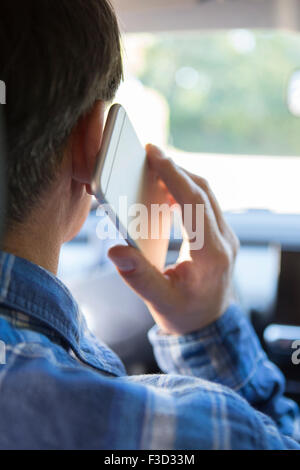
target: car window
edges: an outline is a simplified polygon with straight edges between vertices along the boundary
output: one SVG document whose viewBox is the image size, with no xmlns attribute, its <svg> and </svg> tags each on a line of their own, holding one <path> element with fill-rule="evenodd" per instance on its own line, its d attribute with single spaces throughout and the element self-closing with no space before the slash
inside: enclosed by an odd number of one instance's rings
<svg viewBox="0 0 300 470">
<path fill-rule="evenodd" d="M 300 65 L 300 34 L 281 31 L 226 30 L 228 31 L 130 34 L 124 36 L 124 46 L 125 80 L 115 99 L 125 106 L 134 123 L 141 140 L 145 143 L 150 141 L 162 146 L 181 164 L 190 170 L 209 179 L 221 203 L 223 209 L 229 211 L 256 209 L 269 210 L 280 213 L 300 213 L 300 196 L 298 188 L 298 176 L 300 172 L 300 119 L 291 109 L 300 109 L 300 92 L 292 94 L 292 103 L 288 101 L 289 80 L 293 73 Z M 285 191 L 277 189 L 283 186 Z"/>
<path fill-rule="evenodd" d="M 161 101 L 158 113 L 167 113 L 165 133 L 168 144 L 187 152 L 204 152 L 228 154 L 244 154 L 292 156 L 300 154 L 299 119 L 291 114 L 287 106 L 286 93 L 289 78 L 294 70 L 300 66 L 300 35 L 286 32 L 231 30 L 233 31 L 198 33 L 133 34 L 125 36 L 124 41 L 125 50 L 124 59 L 128 80 L 137 79 L 143 87 L 155 92 L 157 102 Z M 131 91 L 128 85 L 127 93 Z"/>
</svg>

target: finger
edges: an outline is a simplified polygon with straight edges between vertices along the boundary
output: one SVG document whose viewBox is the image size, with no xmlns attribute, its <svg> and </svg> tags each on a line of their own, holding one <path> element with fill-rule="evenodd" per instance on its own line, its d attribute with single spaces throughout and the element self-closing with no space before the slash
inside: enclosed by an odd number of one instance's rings
<svg viewBox="0 0 300 470">
<path fill-rule="evenodd" d="M 184 169 L 182 170 L 206 193 L 209 199 L 215 215 L 216 220 L 218 224 L 220 231 L 223 235 L 230 243 L 234 251 L 237 251 L 239 247 L 239 242 L 235 234 L 226 220 L 223 214 L 223 212 L 214 193 L 211 188 L 207 180 Z"/>
<path fill-rule="evenodd" d="M 203 178 L 199 176 L 194 174 L 183 168 L 182 169 L 206 194 L 209 199 L 215 215 L 218 224 L 221 232 L 223 233 L 225 231 L 227 223 L 226 222 L 223 216 L 223 214 L 219 204 L 216 198 L 207 181 Z"/>
<path fill-rule="evenodd" d="M 147 147 L 147 154 L 150 167 L 156 172 L 175 199 L 180 204 L 191 203 L 195 202 L 195 197 L 197 194 L 197 185 L 178 167 L 175 164 L 172 160 L 165 157 L 158 147 L 149 144 Z"/>
<path fill-rule="evenodd" d="M 167 305 L 171 297 L 171 285 L 169 279 L 151 264 L 138 249 L 132 247 L 119 245 L 110 249 L 108 255 L 111 260 L 116 266 L 120 274 L 127 284 L 139 295 L 146 301 L 152 304 Z"/>
<path fill-rule="evenodd" d="M 206 193 L 191 179 L 187 173 L 180 168 L 176 166 L 172 160 L 165 158 L 160 150 L 156 146 L 148 145 L 147 150 L 148 159 L 150 167 L 154 170 L 163 181 L 174 198 L 181 207 L 183 214 L 185 213 L 185 206 L 189 205 L 193 207 L 192 216 L 192 220 L 183 220 L 184 225 L 188 232 L 189 237 L 195 235 L 192 228 L 197 227 L 197 223 L 196 204 L 204 204 L 204 236 L 207 241 L 211 240 L 212 233 L 215 236 L 221 236 L 215 215 L 209 199 Z"/>
</svg>

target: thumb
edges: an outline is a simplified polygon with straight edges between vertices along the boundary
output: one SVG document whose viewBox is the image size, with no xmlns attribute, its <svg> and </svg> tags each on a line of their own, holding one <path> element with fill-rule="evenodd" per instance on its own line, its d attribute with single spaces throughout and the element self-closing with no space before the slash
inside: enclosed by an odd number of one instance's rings
<svg viewBox="0 0 300 470">
<path fill-rule="evenodd" d="M 139 250 L 133 247 L 123 246 L 119 245 L 110 249 L 108 255 L 111 260 L 116 266 L 120 274 L 127 284 L 139 295 L 146 301 L 155 305 L 165 305 L 170 295 L 171 286 L 168 278 L 149 262 Z"/>
</svg>

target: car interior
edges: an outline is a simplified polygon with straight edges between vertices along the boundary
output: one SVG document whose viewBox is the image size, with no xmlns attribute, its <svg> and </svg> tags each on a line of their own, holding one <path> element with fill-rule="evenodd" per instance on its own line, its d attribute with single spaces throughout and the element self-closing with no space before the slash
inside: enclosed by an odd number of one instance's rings
<svg viewBox="0 0 300 470">
<path fill-rule="evenodd" d="M 113 0 L 123 33 L 122 39 L 125 76 L 114 102 L 124 105 L 143 143 L 151 142 L 161 147 L 176 163 L 208 180 L 219 201 L 227 219 L 239 238 L 241 246 L 236 265 L 234 279 L 235 297 L 249 317 L 271 360 L 279 366 L 287 380 L 287 395 L 300 402 L 300 377 L 291 360 L 291 343 L 300 337 L 300 74 L 300 3 L 296 0 L 153 0 L 147 3 L 136 0 Z M 145 374 L 159 372 L 146 333 L 154 325 L 145 305 L 123 282 L 107 256 L 108 248 L 117 242 L 98 238 L 97 226 L 104 216 L 95 199 L 89 218 L 78 236 L 63 247 L 58 276 L 67 285 L 78 302 L 92 332 L 121 356 L 129 374 Z M 173 234 L 170 240 L 167 265 L 176 262 L 181 242 Z"/>
</svg>

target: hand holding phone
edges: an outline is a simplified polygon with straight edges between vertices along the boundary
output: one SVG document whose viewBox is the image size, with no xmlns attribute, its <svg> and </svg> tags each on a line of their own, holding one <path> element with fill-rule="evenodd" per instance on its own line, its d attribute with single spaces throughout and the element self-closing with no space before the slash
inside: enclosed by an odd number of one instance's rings
<svg viewBox="0 0 300 470">
<path fill-rule="evenodd" d="M 234 264 L 239 245 L 238 240 L 224 218 L 219 205 L 213 193 L 205 180 L 184 170 L 165 157 L 157 147 L 149 146 L 147 150 L 147 157 L 151 167 L 164 183 L 176 202 L 183 208 L 185 204 L 193 205 L 192 220 L 183 219 L 187 235 L 184 243 L 188 256 L 185 260 L 178 260 L 176 264 L 167 268 L 162 273 L 157 269 L 138 251 L 126 246 L 117 246 L 110 249 L 109 256 L 115 264 L 124 280 L 146 303 L 154 319 L 164 333 L 175 335 L 180 335 L 197 331 L 216 321 L 227 309 L 232 300 L 232 276 Z M 188 231 L 197 226 L 204 231 L 204 244 L 197 249 L 193 248 L 193 235 Z M 197 204 L 204 205 L 204 223 L 199 227 L 196 208 Z"/>
<path fill-rule="evenodd" d="M 160 269 L 164 268 L 169 242 L 171 219 L 171 213 L 168 207 L 167 191 L 159 182 L 157 174 L 149 169 L 146 157 L 146 152 L 139 140 L 124 108 L 118 104 L 111 106 L 106 123 L 101 147 L 92 185 L 92 189 L 100 204 L 104 204 L 108 214 L 128 244 L 142 251 L 146 258 L 155 266 Z"/>
</svg>

